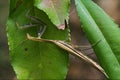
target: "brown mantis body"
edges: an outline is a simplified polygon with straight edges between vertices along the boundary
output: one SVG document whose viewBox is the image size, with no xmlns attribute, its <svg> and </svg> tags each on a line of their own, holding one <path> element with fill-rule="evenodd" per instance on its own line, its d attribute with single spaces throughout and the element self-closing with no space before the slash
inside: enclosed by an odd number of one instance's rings
<svg viewBox="0 0 120 80">
<path fill-rule="evenodd" d="M 28 33 L 27 35 L 27 39 L 35 41 L 44 42 L 54 43 L 55 44 L 61 48 L 69 52 L 73 55 L 77 56 L 77 57 L 82 59 L 85 60 L 85 61 L 93 66 L 103 73 L 106 77 L 108 77 L 104 70 L 103 70 L 101 66 L 100 66 L 94 61 L 85 55 L 83 54 L 79 51 L 75 49 L 70 45 L 63 41 L 59 40 L 53 40 L 43 39 L 39 37 L 35 37 L 37 38 L 30 36 Z"/>
<path fill-rule="evenodd" d="M 36 22 L 38 23 L 43 26 L 39 28 L 41 29 L 40 30 L 38 34 L 38 37 L 33 37 L 28 34 L 27 35 L 27 39 L 35 41 L 43 42 L 47 42 L 52 43 L 67 51 L 71 53 L 73 55 L 77 56 L 77 57 L 82 59 L 86 62 L 90 64 L 101 72 L 108 78 L 107 74 L 105 72 L 99 64 L 94 61 L 90 58 L 83 54 L 79 51 L 74 48 L 74 47 L 67 43 L 63 41 L 59 40 L 54 40 L 42 39 L 41 37 L 44 32 L 46 28 L 46 24 L 38 18 L 31 16 L 28 15 L 29 11 L 26 16 L 32 20 L 34 21 L 38 21 Z M 39 25 L 37 24 L 31 24 L 30 23 L 30 27 Z M 29 25 L 25 25 L 25 26 L 22 27 L 24 28 L 28 28 L 29 26 Z M 65 26 L 67 26 L 67 23 L 65 19 Z"/>
</svg>

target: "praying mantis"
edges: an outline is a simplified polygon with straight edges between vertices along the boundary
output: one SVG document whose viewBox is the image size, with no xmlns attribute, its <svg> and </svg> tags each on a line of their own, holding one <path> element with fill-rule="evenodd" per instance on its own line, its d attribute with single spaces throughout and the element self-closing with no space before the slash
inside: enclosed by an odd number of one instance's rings
<svg viewBox="0 0 120 80">
<path fill-rule="evenodd" d="M 47 27 L 45 23 L 38 18 L 33 16 L 28 15 L 29 11 L 26 16 L 32 20 L 36 22 L 36 24 L 32 24 L 32 22 L 30 25 L 26 25 L 21 28 L 25 28 L 32 27 L 37 25 L 41 25 L 40 29 L 38 33 L 38 37 L 35 37 L 31 36 L 28 32 L 27 35 L 27 39 L 29 40 L 41 42 L 46 42 L 54 44 L 61 48 L 65 50 L 71 54 L 79 58 L 84 60 L 84 61 L 88 63 L 97 69 L 101 72 L 108 78 L 107 74 L 105 72 L 101 66 L 90 58 L 85 55 L 73 47 L 73 46 L 66 42 L 61 40 L 57 40 L 45 39 L 41 38 L 41 37 L 44 33 Z M 67 26 L 67 23 L 65 19 L 65 26 Z"/>
</svg>

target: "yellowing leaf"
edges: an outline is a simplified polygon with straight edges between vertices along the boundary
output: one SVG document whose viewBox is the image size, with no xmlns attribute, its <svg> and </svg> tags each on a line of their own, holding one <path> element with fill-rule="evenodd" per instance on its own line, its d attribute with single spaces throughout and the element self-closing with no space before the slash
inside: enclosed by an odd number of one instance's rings
<svg viewBox="0 0 120 80">
<path fill-rule="evenodd" d="M 65 26 L 63 26 L 64 24 L 64 20 L 67 19 L 68 19 L 69 4 L 70 1 L 68 0 L 35 0 L 35 6 L 39 9 L 43 10 L 48 16 L 50 20 L 51 20 L 53 24 L 57 26 L 58 29 L 63 29 L 64 29 Z M 62 26 L 62 28 L 61 28 L 61 24 Z"/>
</svg>

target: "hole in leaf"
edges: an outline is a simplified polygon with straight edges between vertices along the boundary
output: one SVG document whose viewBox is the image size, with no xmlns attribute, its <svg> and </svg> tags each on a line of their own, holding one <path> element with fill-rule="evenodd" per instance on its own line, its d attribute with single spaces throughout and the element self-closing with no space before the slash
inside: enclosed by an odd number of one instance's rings
<svg viewBox="0 0 120 80">
<path fill-rule="evenodd" d="M 28 51 L 28 48 L 23 49 L 26 51 Z"/>
</svg>

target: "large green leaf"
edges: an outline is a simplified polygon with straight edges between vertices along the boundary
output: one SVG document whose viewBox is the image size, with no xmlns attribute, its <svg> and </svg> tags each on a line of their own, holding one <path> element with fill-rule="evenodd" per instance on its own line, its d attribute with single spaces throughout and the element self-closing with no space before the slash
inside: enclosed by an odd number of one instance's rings
<svg viewBox="0 0 120 80">
<path fill-rule="evenodd" d="M 94 3 L 90 0 L 75 0 L 76 6 L 81 23 L 82 21 L 83 27 L 83 28 L 86 34 L 88 39 L 93 46 L 93 48 L 97 56 L 102 67 L 104 68 L 110 79 L 120 79 L 120 69 L 119 58 L 120 54 L 118 53 L 120 53 L 119 46 L 120 48 L 119 44 L 120 38 L 119 39 L 120 31 L 118 27 L 105 12 Z"/>
<path fill-rule="evenodd" d="M 65 51 L 53 44 L 42 42 L 41 43 L 27 40 L 26 37 L 26 33 L 30 33 L 31 35 L 36 36 L 40 26 L 33 27 L 25 29 L 20 29 L 20 26 L 32 22 L 31 20 L 26 17 L 26 13 L 30 10 L 30 15 L 36 16 L 38 17 L 47 24 L 47 28 L 45 32 L 42 37 L 44 38 L 51 39 L 63 40 L 66 39 L 67 34 L 67 30 L 58 30 L 50 21 L 45 13 L 38 9 L 37 9 L 33 6 L 34 2 L 33 0 L 23 0 L 21 4 L 13 11 L 14 10 L 9 10 L 12 11 L 7 21 L 7 31 L 8 41 L 10 53 L 10 57 L 11 63 L 14 69 L 18 79 L 31 79 L 29 80 L 38 79 L 65 79 L 67 73 L 68 67 L 68 55 L 66 51 Z M 9 3 L 12 4 L 13 0 Z"/>
<path fill-rule="evenodd" d="M 43 10 L 45 13 L 46 11 L 46 13 L 50 19 L 58 28 L 59 29 L 63 29 L 61 27 L 64 23 L 64 19 L 68 19 L 69 4 L 70 0 L 35 0 L 35 6 L 39 9 Z M 65 27 L 64 25 L 63 27 Z"/>
<path fill-rule="evenodd" d="M 10 8 L 10 12 L 11 12 L 16 8 L 16 4 L 18 0 L 13 0 L 9 1 L 11 2 L 10 6 L 9 10 Z"/>
<path fill-rule="evenodd" d="M 87 2 L 84 0 L 83 1 L 83 2 L 89 12 L 96 23 L 99 27 L 99 28 L 105 37 L 111 48 L 114 53 L 119 61 L 120 64 L 120 36 L 119 38 L 120 34 L 120 29 L 116 23 L 114 23 L 113 19 L 108 16 L 105 12 L 94 3 L 89 0 Z"/>
</svg>

